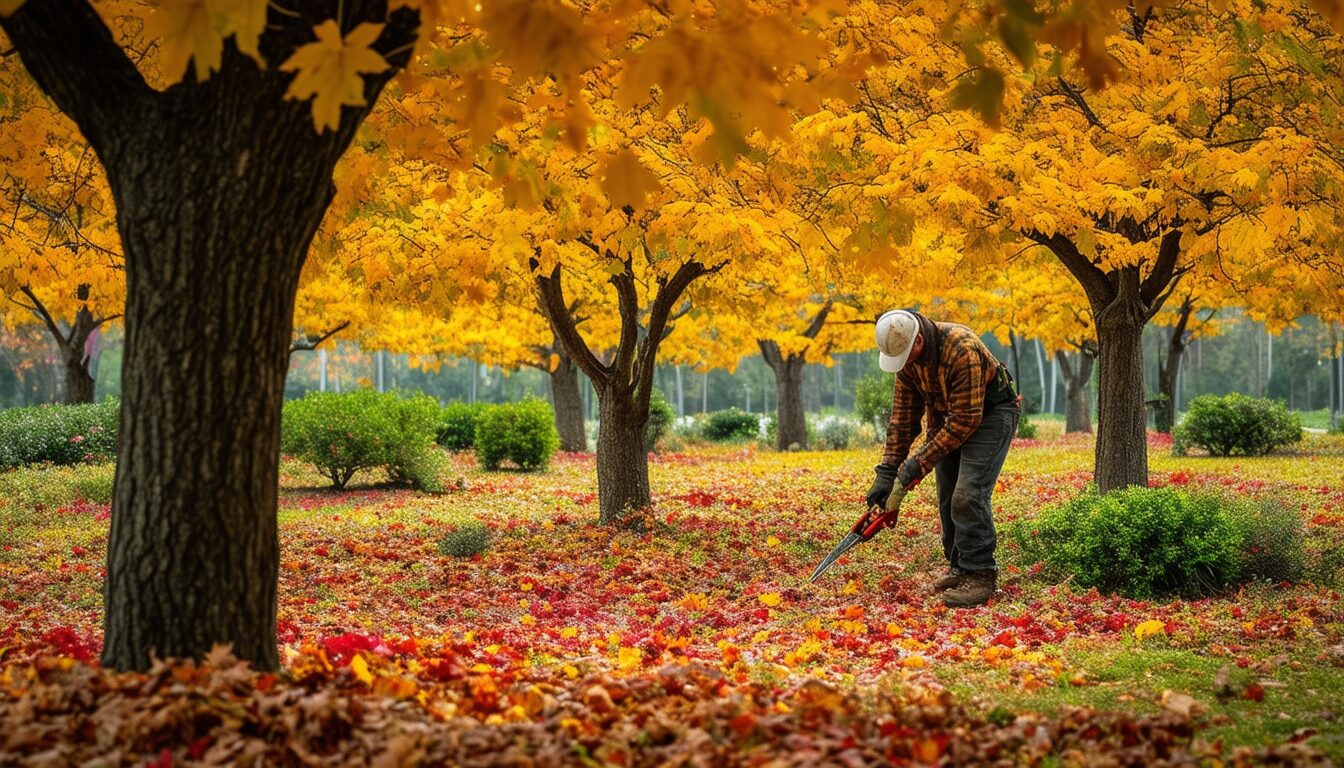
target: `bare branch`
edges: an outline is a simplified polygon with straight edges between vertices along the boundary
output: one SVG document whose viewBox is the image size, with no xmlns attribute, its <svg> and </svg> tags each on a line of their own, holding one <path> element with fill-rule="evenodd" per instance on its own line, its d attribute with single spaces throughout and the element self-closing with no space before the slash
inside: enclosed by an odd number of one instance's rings
<svg viewBox="0 0 1344 768">
<path fill-rule="evenodd" d="M 322 334 L 314 335 L 310 334 L 303 337 L 292 342 L 289 350 L 291 355 L 297 351 L 309 351 L 317 349 L 320 345 L 341 331 L 349 327 L 351 321 L 344 321 L 331 328 Z"/>
</svg>

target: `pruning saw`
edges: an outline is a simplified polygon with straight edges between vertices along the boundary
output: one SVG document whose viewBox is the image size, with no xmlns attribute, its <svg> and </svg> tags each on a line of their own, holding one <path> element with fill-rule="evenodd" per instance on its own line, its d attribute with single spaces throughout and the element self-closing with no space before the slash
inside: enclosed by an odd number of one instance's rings
<svg viewBox="0 0 1344 768">
<path fill-rule="evenodd" d="M 852 527 L 850 531 L 817 567 L 809 579 L 809 583 L 814 583 L 844 554 L 858 544 L 869 540 L 881 530 L 892 527 L 896 524 L 900 507 L 909 489 L 898 486 L 891 492 L 882 510 L 875 506 L 867 510 Z"/>
</svg>

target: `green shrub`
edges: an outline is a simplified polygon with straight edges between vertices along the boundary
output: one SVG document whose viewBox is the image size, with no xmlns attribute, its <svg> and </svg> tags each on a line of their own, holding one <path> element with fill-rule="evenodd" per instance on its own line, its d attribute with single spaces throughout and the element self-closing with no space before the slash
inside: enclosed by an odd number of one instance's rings
<svg viewBox="0 0 1344 768">
<path fill-rule="evenodd" d="M 463 558 L 473 557 L 487 550 L 490 543 L 490 536 L 488 527 L 480 522 L 474 521 L 462 525 L 444 535 L 438 543 L 438 551 L 445 556 Z"/>
<path fill-rule="evenodd" d="M 436 437 L 436 443 L 451 451 L 463 451 L 474 448 L 476 424 L 480 417 L 490 406 L 484 403 L 467 403 L 456 401 L 447 404 L 441 411 Z"/>
<path fill-rule="evenodd" d="M 659 441 L 668 433 L 675 418 L 675 412 L 660 389 L 654 387 L 651 392 L 649 414 L 646 429 L 646 451 L 653 451 Z"/>
<path fill-rule="evenodd" d="M 1229 515 L 1241 538 L 1240 554 L 1238 570 L 1240 580 L 1262 580 L 1274 582 L 1299 581 L 1307 571 L 1306 528 L 1299 513 L 1295 509 L 1272 500 L 1263 500 L 1257 503 L 1249 501 L 1231 504 L 1228 508 Z"/>
<path fill-rule="evenodd" d="M 837 416 L 826 416 L 819 420 L 815 429 L 817 448 L 836 450 L 843 450 L 848 448 L 856 432 L 856 426 L 846 418 Z"/>
<path fill-rule="evenodd" d="M 113 398 L 102 403 L 82 405 L 48 405 L 0 410 L 0 469 L 35 464 L 71 465 L 110 461 L 116 456 L 120 404 Z"/>
<path fill-rule="evenodd" d="M 510 461 L 524 471 L 544 468 L 559 445 L 552 408 L 545 400 L 529 398 L 521 402 L 497 405 L 482 414 L 477 423 L 475 442 L 478 461 L 485 470 L 496 471 L 504 460 Z"/>
<path fill-rule="evenodd" d="M 1239 580 L 1244 530 L 1234 523 L 1227 509 L 1233 502 L 1215 494 L 1190 494 L 1175 489 L 1131 487 L 1102 496 L 1092 489 L 1064 504 L 1044 511 L 1035 522 L 1020 523 L 1015 537 L 1032 559 L 1039 559 L 1058 573 L 1071 574 L 1076 584 L 1139 599 L 1170 595 L 1197 597 L 1211 594 Z"/>
<path fill-rule="evenodd" d="M 1030 421 L 1024 412 L 1020 417 L 1017 428 L 1016 437 L 1022 439 L 1035 439 L 1038 435 L 1038 429 L 1036 424 Z"/>
<path fill-rule="evenodd" d="M 747 440 L 756 438 L 759 430 L 760 420 L 756 414 L 747 413 L 737 408 L 731 408 L 708 414 L 703 427 L 704 438 L 718 442 L 736 440 Z"/>
<path fill-rule="evenodd" d="M 433 399 L 425 395 L 403 396 L 396 393 L 380 393 L 369 390 L 357 390 L 346 393 L 313 392 L 301 399 L 286 402 L 283 413 L 282 450 L 312 464 L 339 489 L 344 488 L 354 474 L 361 470 L 383 467 L 396 479 L 410 478 L 426 460 L 424 454 L 432 446 L 439 419 L 439 407 Z"/>
<path fill-rule="evenodd" d="M 855 409 L 857 417 L 867 423 L 873 424 L 878 434 L 884 434 L 891 417 L 894 392 L 894 376 L 879 374 L 877 375 L 865 376 L 857 380 L 855 392 Z"/>
<path fill-rule="evenodd" d="M 432 493 L 443 493 L 450 488 L 449 475 L 453 466 L 447 455 L 438 447 L 432 445 L 404 459 L 400 465 L 389 466 L 388 470 L 393 480 L 404 483 L 417 490 Z"/>
<path fill-rule="evenodd" d="M 1183 448 L 1193 446 L 1203 448 L 1212 456 L 1249 455 L 1264 455 L 1275 449 L 1301 440 L 1302 432 L 1300 417 L 1286 408 L 1282 403 L 1233 393 L 1225 396 L 1205 395 L 1194 398 L 1184 419 L 1176 429 L 1172 441 Z"/>
</svg>

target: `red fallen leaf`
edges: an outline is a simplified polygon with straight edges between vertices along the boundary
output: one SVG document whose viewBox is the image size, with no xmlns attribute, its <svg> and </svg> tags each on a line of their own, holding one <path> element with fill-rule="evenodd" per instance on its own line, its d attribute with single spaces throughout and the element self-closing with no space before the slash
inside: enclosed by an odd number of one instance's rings
<svg viewBox="0 0 1344 768">
<path fill-rule="evenodd" d="M 198 760 L 202 758 L 212 742 L 212 737 L 208 735 L 199 738 L 192 742 L 188 749 L 188 753 L 191 758 Z"/>
<path fill-rule="evenodd" d="M 1008 630 L 1004 630 L 996 635 L 990 642 L 989 645 L 994 646 L 996 645 L 1011 648 L 1016 647 L 1017 641 L 1014 633 Z"/>
<path fill-rule="evenodd" d="M 743 712 L 730 719 L 727 724 L 729 728 L 739 735 L 739 737 L 744 737 L 752 731 L 756 723 L 756 716 L 750 712 Z"/>
<path fill-rule="evenodd" d="M 1263 701 L 1264 697 L 1264 690 L 1262 686 L 1252 682 L 1245 690 L 1242 695 L 1242 698 L 1259 703 Z"/>
<path fill-rule="evenodd" d="M 263 692 L 269 691 L 275 684 L 277 680 L 277 676 L 273 674 L 268 673 L 260 676 L 255 685 L 256 690 Z"/>
<path fill-rule="evenodd" d="M 161 752 L 157 759 L 150 761 L 145 764 L 145 768 L 171 768 L 174 764 L 172 753 L 165 747 Z"/>
</svg>

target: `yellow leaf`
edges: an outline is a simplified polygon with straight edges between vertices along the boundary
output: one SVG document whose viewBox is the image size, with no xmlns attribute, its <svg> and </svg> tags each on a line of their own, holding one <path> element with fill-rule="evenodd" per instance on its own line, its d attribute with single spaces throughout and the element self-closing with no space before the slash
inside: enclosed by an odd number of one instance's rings
<svg viewBox="0 0 1344 768">
<path fill-rule="evenodd" d="M 781 604 L 782 598 L 778 593 L 766 593 L 758 596 L 760 602 L 768 607 L 775 607 Z"/>
<path fill-rule="evenodd" d="M 223 30 L 223 37 L 233 33 L 238 50 L 250 57 L 260 65 L 265 63 L 259 52 L 259 39 L 265 28 L 269 0 L 212 0 L 213 6 L 218 24 Z"/>
<path fill-rule="evenodd" d="M 644 207 L 646 197 L 662 188 L 658 178 L 640 163 L 638 159 L 630 149 L 624 149 L 607 159 L 603 164 L 601 172 L 601 186 L 613 207 L 620 208 L 628 205 L 636 209 Z"/>
<path fill-rule="evenodd" d="M 576 667 L 568 664 L 562 665 L 562 670 L 568 678 L 573 679 L 577 678 L 579 671 Z"/>
<path fill-rule="evenodd" d="M 578 633 L 578 628 L 573 626 L 568 626 L 560 630 L 559 634 L 561 638 L 568 639 L 576 637 Z"/>
<path fill-rule="evenodd" d="M 23 5 L 25 0 L 0 0 L 0 18 L 6 17 L 10 15 Z"/>
<path fill-rule="evenodd" d="M 779 538 L 773 535 L 772 535 L 767 538 L 766 542 L 767 546 L 771 546 L 772 547 L 777 546 L 782 542 Z"/>
<path fill-rule="evenodd" d="M 619 669 L 629 671 L 638 668 L 643 659 L 643 651 L 637 648 L 625 647 L 621 647 L 618 652 L 617 664 Z"/>
<path fill-rule="evenodd" d="M 380 54 L 370 48 L 383 29 L 383 24 L 362 23 L 342 39 L 336 20 L 329 19 L 313 29 L 318 41 L 303 45 L 279 68 L 284 71 L 298 71 L 287 92 L 288 97 L 301 100 L 313 97 L 313 114 L 315 127 L 320 132 L 325 128 L 335 129 L 339 125 L 341 105 L 362 106 L 366 104 L 363 74 L 373 74 L 385 71 L 389 66 Z"/>
<path fill-rule="evenodd" d="M 1134 630 L 1135 639 L 1142 640 L 1147 637 L 1162 633 L 1166 630 L 1164 622 L 1157 620 L 1148 620 L 1137 625 Z"/>
<path fill-rule="evenodd" d="M 196 80 L 204 80 L 221 66 L 223 38 L 214 24 L 212 9 L 208 0 L 163 0 L 145 22 L 145 34 L 148 39 L 158 39 L 160 48 L 159 59 L 160 72 L 168 83 L 177 83 L 184 77 L 189 62 L 194 62 Z"/>
<path fill-rule="evenodd" d="M 356 655 L 351 662 L 350 667 L 356 678 L 368 685 L 372 685 L 374 678 L 362 656 Z"/>
</svg>

